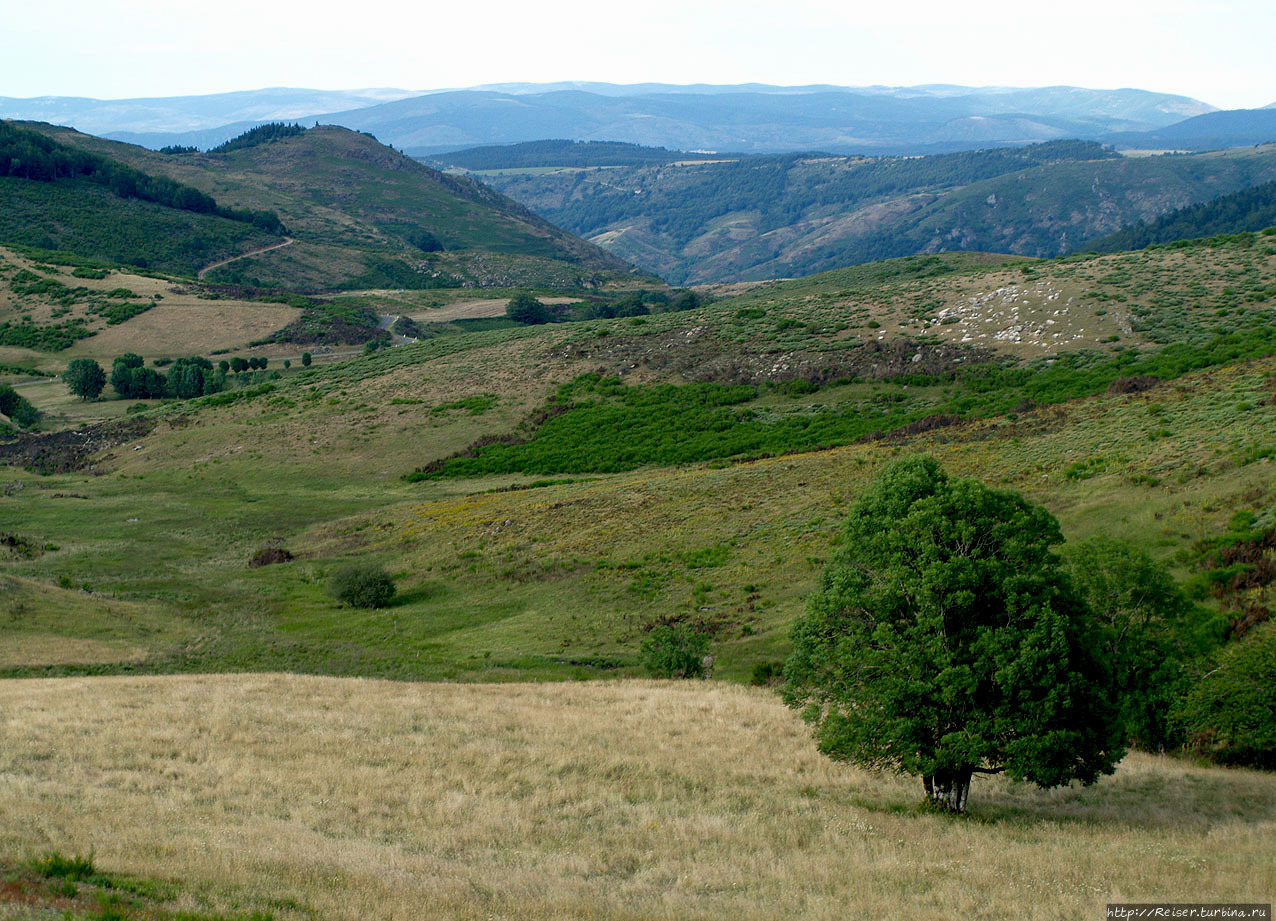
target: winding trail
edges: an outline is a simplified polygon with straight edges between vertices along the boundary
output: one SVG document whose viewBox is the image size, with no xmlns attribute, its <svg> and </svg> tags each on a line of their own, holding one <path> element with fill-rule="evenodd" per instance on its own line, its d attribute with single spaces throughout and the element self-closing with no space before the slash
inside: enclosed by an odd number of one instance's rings
<svg viewBox="0 0 1276 921">
<path fill-rule="evenodd" d="M 282 242 L 251 251 L 216 262 L 205 267 L 197 273 L 197 278 L 201 280 L 211 271 L 238 260 L 255 256 L 290 245 L 296 241 L 290 237 L 285 237 Z"/>
</svg>

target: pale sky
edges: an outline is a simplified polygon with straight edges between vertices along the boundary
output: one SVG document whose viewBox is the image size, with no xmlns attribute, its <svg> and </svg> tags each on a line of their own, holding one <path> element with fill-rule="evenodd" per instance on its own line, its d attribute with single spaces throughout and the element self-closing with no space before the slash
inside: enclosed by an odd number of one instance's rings
<svg viewBox="0 0 1276 921">
<path fill-rule="evenodd" d="M 48 4 L 9 0 L 0 19 L 0 96 L 70 95 L 115 98 L 200 94 L 281 86 L 333 89 L 388 87 L 422 90 L 505 82 L 593 81 L 610 82 L 828 84 L 851 86 L 949 83 L 966 85 L 1128 87 L 1188 95 L 1222 108 L 1260 107 L 1276 101 L 1276 4 L 1269 0 L 1076 0 L 1063 4 L 1012 2 L 793 0 L 760 5 L 718 0 L 540 0 L 304 2 L 241 0 L 186 5 L 168 0 L 61 0 Z"/>
</svg>

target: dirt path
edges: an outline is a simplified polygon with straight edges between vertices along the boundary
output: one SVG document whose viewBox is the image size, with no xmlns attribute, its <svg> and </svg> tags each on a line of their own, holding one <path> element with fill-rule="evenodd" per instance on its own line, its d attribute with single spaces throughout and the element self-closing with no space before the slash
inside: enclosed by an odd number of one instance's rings
<svg viewBox="0 0 1276 921">
<path fill-rule="evenodd" d="M 206 266 L 198 272 L 197 278 L 202 279 L 213 270 L 238 260 L 255 256 L 290 245 L 295 241 L 290 237 L 285 237 L 282 242 L 225 259 Z"/>
</svg>

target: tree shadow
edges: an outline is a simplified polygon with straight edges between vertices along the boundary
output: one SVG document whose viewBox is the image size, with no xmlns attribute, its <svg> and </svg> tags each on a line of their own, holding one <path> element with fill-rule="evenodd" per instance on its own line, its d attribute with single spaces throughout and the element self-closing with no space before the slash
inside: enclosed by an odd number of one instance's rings
<svg viewBox="0 0 1276 921">
<path fill-rule="evenodd" d="M 1136 753 L 1123 760 L 1116 773 L 1088 787 L 1076 784 L 1050 790 L 998 778 L 973 789 L 971 813 L 977 819 L 990 822 L 1065 822 L 1145 828 L 1206 829 L 1217 824 L 1240 822 L 1251 824 L 1276 820 L 1276 774 L 1247 769 L 1206 766 L 1167 756 Z"/>
<path fill-rule="evenodd" d="M 966 821 L 988 824 L 1072 824 L 1189 831 L 1203 831 L 1220 824 L 1240 823 L 1253 824 L 1276 821 L 1276 773 L 1240 768 L 1209 766 L 1167 756 L 1134 753 L 1126 758 L 1115 773 L 1087 787 L 1076 783 L 1049 791 L 1001 777 L 977 778 L 971 790 L 968 814 L 947 816 L 953 821 Z M 866 795 L 861 789 L 847 801 L 853 806 L 884 815 L 942 815 L 924 807 L 920 782 L 916 783 L 916 797 L 902 795 L 903 790 Z"/>
</svg>

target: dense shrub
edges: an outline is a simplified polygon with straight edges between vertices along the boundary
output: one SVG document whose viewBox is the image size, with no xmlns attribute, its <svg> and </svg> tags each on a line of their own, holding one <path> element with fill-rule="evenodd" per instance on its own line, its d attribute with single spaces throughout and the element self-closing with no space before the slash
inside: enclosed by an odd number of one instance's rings
<svg viewBox="0 0 1276 921">
<path fill-rule="evenodd" d="M 9 385 L 0 383 L 0 413 L 7 417 L 20 427 L 25 428 L 32 426 L 39 420 L 40 414 L 31 403 L 18 393 Z"/>
<path fill-rule="evenodd" d="M 506 309 L 506 317 L 522 324 L 533 325 L 548 323 L 552 318 L 547 308 L 532 295 L 525 293 L 519 293 L 508 302 Z"/>
<path fill-rule="evenodd" d="M 352 607 L 367 608 L 383 607 L 391 601 L 395 594 L 395 586 L 392 577 L 382 568 L 373 564 L 353 564 L 339 569 L 332 577 L 329 584 L 329 590 L 332 597 L 339 601 Z"/>
<path fill-rule="evenodd" d="M 685 624 L 661 624 L 651 628 L 640 647 L 640 661 L 644 669 L 653 677 L 664 678 L 691 678 L 704 676 L 704 660 L 709 650 L 709 639 L 705 634 Z"/>
<path fill-rule="evenodd" d="M 1187 696 L 1179 713 L 1192 748 L 1222 763 L 1244 765 L 1271 769 L 1276 768 L 1276 682 L 1276 623 L 1268 622 L 1256 627 L 1243 639 L 1227 646 L 1217 657 L 1218 666 L 1205 676 Z"/>
</svg>

